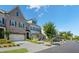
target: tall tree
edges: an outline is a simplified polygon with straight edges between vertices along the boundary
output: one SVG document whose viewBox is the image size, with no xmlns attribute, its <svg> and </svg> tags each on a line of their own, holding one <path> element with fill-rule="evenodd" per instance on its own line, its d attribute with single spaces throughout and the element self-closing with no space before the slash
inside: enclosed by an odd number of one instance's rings
<svg viewBox="0 0 79 59">
<path fill-rule="evenodd" d="M 53 40 L 52 38 L 56 36 L 57 32 L 54 24 L 50 22 L 49 22 L 45 24 L 44 23 L 43 30 L 44 32 L 50 41 L 54 41 Z"/>
</svg>

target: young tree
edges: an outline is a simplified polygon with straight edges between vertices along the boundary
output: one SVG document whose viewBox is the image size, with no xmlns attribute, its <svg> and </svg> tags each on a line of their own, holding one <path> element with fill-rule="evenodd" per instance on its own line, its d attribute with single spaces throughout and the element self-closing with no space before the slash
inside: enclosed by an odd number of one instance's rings
<svg viewBox="0 0 79 59">
<path fill-rule="evenodd" d="M 73 34 L 69 31 L 68 30 L 67 34 L 69 38 L 69 40 L 72 40 L 73 36 Z"/>
<path fill-rule="evenodd" d="M 52 42 L 54 37 L 56 37 L 57 32 L 54 24 L 50 22 L 49 22 L 45 24 L 44 23 L 43 30 L 45 34 L 48 38 L 50 42 Z"/>
<path fill-rule="evenodd" d="M 9 39 L 10 31 L 8 30 L 4 31 L 2 33 L 4 36 L 5 34 L 8 41 Z"/>
</svg>

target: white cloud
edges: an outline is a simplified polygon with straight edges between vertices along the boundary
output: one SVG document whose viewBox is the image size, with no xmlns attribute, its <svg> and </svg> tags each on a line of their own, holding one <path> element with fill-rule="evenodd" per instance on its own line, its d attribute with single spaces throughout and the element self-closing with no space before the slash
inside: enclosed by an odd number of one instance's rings
<svg viewBox="0 0 79 59">
<path fill-rule="evenodd" d="M 29 6 L 27 8 L 31 9 L 35 9 L 36 13 L 37 12 L 43 7 L 44 8 L 49 6 L 46 5 L 27 5 Z"/>
<path fill-rule="evenodd" d="M 28 5 L 28 7 L 26 8 L 31 9 L 35 9 L 36 12 L 39 11 L 42 6 L 40 5 Z"/>
<path fill-rule="evenodd" d="M 38 16 L 38 18 L 42 17 L 44 14 L 45 13 L 40 13 Z"/>
<path fill-rule="evenodd" d="M 36 8 L 36 9 L 40 9 L 41 6 L 39 5 L 29 5 L 28 7 L 31 9 Z"/>
<path fill-rule="evenodd" d="M 30 9 L 36 9 L 34 11 L 38 13 L 39 14 L 34 17 L 36 18 L 41 18 L 44 14 L 48 13 L 47 7 L 48 8 L 50 6 L 46 5 L 28 5 L 27 8 Z M 39 12 L 42 7 L 42 11 L 43 10 L 40 14 Z"/>
</svg>

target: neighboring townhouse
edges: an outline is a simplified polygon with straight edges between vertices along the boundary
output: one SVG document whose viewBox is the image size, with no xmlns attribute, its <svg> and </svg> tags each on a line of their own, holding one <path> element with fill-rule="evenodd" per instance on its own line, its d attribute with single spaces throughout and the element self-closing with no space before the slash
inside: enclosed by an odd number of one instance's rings
<svg viewBox="0 0 79 59">
<path fill-rule="evenodd" d="M 6 35 L 1 34 L 2 30 L 3 31 L 9 30 L 11 34 L 10 34 L 9 38 L 11 38 L 9 39 L 15 41 L 22 40 L 26 40 L 24 39 L 28 38 L 29 34 L 27 30 L 28 24 L 26 22 L 25 18 L 24 18 L 22 13 L 19 7 L 18 6 L 12 10 L 8 12 L 3 11 L 5 10 L 0 10 L 0 38 L 6 38 Z"/>
<path fill-rule="evenodd" d="M 32 19 L 30 20 L 27 21 L 27 22 L 29 25 L 29 29 L 30 37 L 38 36 L 38 40 L 39 39 L 39 35 L 42 34 L 41 31 L 41 27 L 37 25 L 36 21 Z"/>
</svg>

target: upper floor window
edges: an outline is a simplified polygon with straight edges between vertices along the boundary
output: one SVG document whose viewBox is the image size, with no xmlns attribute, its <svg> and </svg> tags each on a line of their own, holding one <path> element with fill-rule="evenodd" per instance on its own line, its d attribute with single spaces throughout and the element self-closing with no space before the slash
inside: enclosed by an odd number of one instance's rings
<svg viewBox="0 0 79 59">
<path fill-rule="evenodd" d="M 15 26 L 16 28 L 16 21 L 14 20 L 10 20 L 10 24 L 11 26 Z"/>
<path fill-rule="evenodd" d="M 16 16 L 19 16 L 19 12 L 16 12 Z"/>
<path fill-rule="evenodd" d="M 19 27 L 22 28 L 24 28 L 24 24 L 21 22 L 20 24 L 19 22 Z"/>
<path fill-rule="evenodd" d="M 0 24 L 4 24 L 4 18 L 1 18 L 0 20 Z"/>
</svg>

